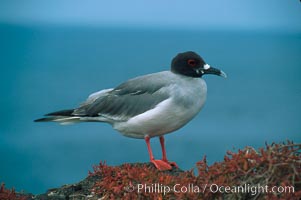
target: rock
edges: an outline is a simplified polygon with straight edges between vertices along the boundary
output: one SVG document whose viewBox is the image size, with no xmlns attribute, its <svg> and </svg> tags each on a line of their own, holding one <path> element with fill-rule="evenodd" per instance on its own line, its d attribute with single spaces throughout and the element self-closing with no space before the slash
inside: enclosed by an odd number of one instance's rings
<svg viewBox="0 0 301 200">
<path fill-rule="evenodd" d="M 96 182 L 101 180 L 102 178 L 101 176 L 97 175 L 90 175 L 83 180 L 77 183 L 64 185 L 62 187 L 58 188 L 49 189 L 45 194 L 41 194 L 33 196 L 32 198 L 28 198 L 27 200 L 81 200 L 96 200 L 103 199 L 100 197 L 95 195 L 95 194 L 92 190 L 93 187 Z M 164 173 L 168 173 L 168 174 L 177 176 L 185 171 L 178 168 L 174 167 L 173 167 L 173 169 L 169 171 L 165 171 Z M 129 165 L 131 165 L 135 167 L 141 167 L 144 165 L 155 168 L 154 167 L 152 163 L 133 163 Z"/>
<path fill-rule="evenodd" d="M 36 195 L 33 199 L 38 200 L 68 200 L 70 199 L 75 200 L 92 199 L 90 200 L 97 199 L 99 198 L 93 198 L 94 196 L 93 192 L 91 192 L 91 190 L 97 180 L 101 179 L 101 177 L 96 175 L 94 176 L 89 176 L 83 180 L 78 183 L 72 184 L 63 185 L 62 187 L 58 188 L 49 189 L 45 194 Z"/>
</svg>

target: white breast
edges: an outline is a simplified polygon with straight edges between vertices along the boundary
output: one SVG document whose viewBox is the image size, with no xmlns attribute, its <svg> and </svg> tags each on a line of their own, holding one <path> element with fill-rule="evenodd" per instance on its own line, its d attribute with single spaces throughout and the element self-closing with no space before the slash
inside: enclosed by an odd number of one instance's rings
<svg viewBox="0 0 301 200">
<path fill-rule="evenodd" d="M 176 130 L 182 127 L 188 122 L 200 111 L 204 104 L 206 99 L 207 89 L 206 83 L 203 79 L 199 78 L 195 78 L 187 77 L 180 75 L 174 75 L 174 84 L 169 85 L 168 87 L 162 88 L 162 93 L 168 93 L 170 97 L 160 103 L 154 108 L 146 112 L 136 116 L 132 118 L 125 122 L 117 122 L 113 124 L 113 128 L 117 130 L 126 136 L 130 137 L 139 138 L 143 138 L 147 135 L 151 137 L 159 136 Z"/>
</svg>

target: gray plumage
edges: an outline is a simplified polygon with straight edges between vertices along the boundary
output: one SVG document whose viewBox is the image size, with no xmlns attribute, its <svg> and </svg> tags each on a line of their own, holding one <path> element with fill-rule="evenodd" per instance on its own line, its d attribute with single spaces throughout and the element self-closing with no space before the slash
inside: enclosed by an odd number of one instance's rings
<svg viewBox="0 0 301 200">
<path fill-rule="evenodd" d="M 75 116 L 90 117 L 102 116 L 100 117 L 108 118 L 108 120 L 112 119 L 120 121 L 125 121 L 132 117 L 133 117 L 145 112 L 150 109 L 154 108 L 156 105 L 169 97 L 168 94 L 159 93 L 161 88 L 169 86 L 168 81 L 164 81 L 164 74 L 155 73 L 157 74 L 152 74 L 135 78 L 127 81 L 120 85 L 114 89 L 103 91 L 105 92 L 100 91 L 99 94 L 92 95 L 92 96 L 71 114 Z M 150 84 L 150 80 L 155 81 L 156 84 Z"/>
</svg>

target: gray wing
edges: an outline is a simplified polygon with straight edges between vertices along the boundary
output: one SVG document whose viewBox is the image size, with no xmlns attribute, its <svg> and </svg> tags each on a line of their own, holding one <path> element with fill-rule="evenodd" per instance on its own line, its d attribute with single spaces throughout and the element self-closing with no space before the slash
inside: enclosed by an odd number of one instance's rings
<svg viewBox="0 0 301 200">
<path fill-rule="evenodd" d="M 86 102 L 85 102 L 78 108 L 74 110 L 73 115 L 92 117 L 98 117 L 100 116 L 112 120 L 125 121 L 148 110 L 153 108 L 161 102 L 168 98 L 169 94 L 166 92 L 164 92 L 164 87 L 168 87 L 168 83 L 158 76 L 149 75 L 147 76 L 139 77 L 128 81 L 120 85 L 114 89 L 111 89 L 97 93 L 91 95 Z"/>
</svg>

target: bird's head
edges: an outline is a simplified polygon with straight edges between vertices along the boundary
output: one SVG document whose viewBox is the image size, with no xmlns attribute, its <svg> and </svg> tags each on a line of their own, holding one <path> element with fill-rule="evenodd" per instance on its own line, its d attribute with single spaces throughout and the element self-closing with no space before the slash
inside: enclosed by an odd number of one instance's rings
<svg viewBox="0 0 301 200">
<path fill-rule="evenodd" d="M 206 74 L 212 74 L 224 77 L 226 78 L 227 77 L 225 73 L 221 70 L 212 67 L 203 60 L 199 55 L 194 52 L 190 51 L 182 53 L 180 53 L 175 57 L 173 59 L 171 65 L 171 71 L 175 73 L 180 74 L 191 77 L 201 77 Z"/>
</svg>

